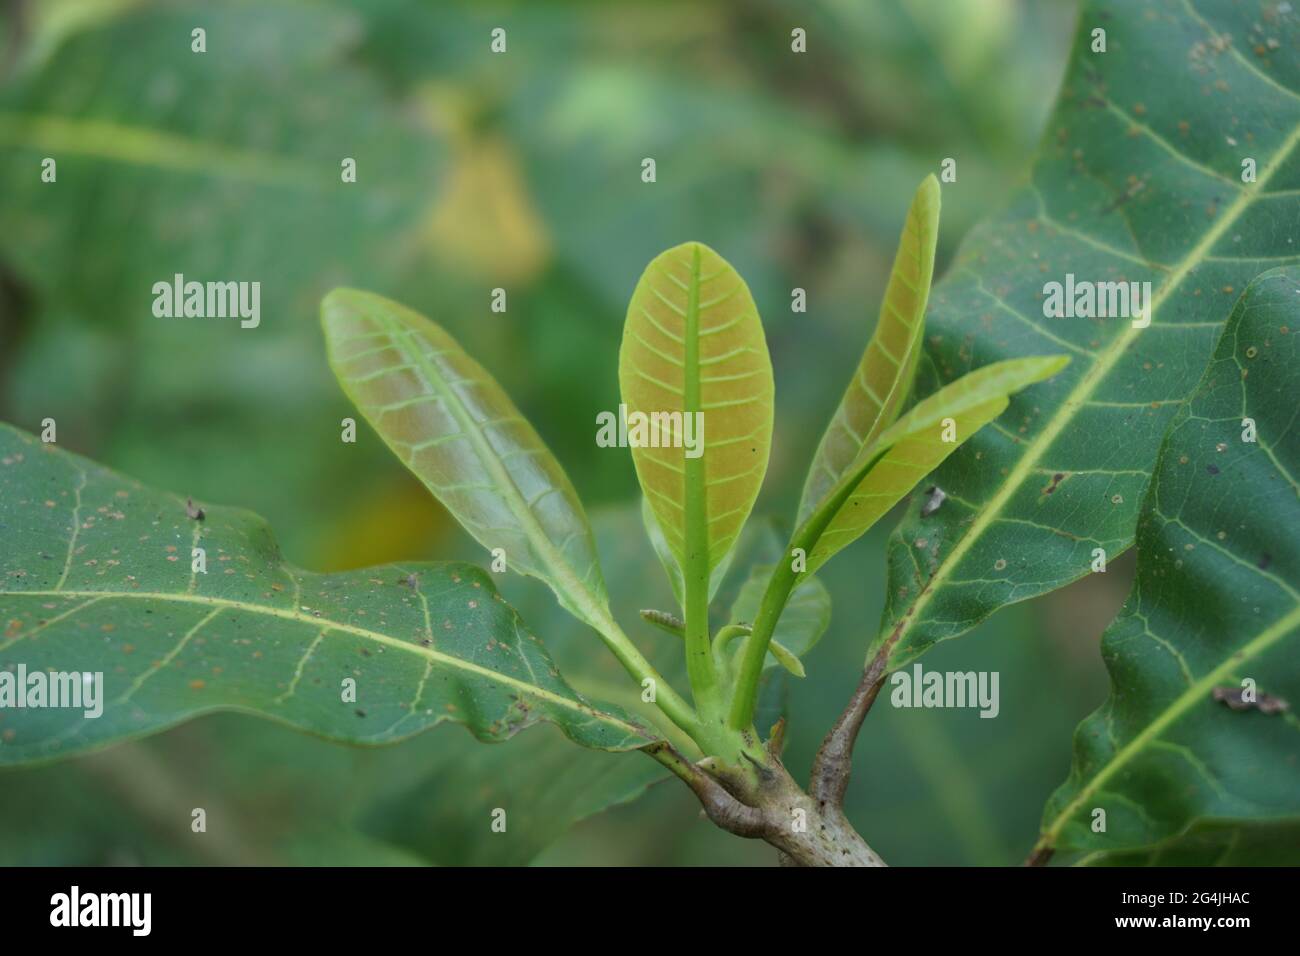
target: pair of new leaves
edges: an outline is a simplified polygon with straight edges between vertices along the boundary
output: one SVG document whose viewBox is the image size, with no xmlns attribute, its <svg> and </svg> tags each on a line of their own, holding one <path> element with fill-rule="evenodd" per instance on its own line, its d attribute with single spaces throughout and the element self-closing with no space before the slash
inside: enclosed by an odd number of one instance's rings
<svg viewBox="0 0 1300 956">
<path fill-rule="evenodd" d="M 514 569 L 546 581 L 566 608 L 595 628 L 637 678 L 648 668 L 612 616 L 584 508 L 562 468 L 495 380 L 438 325 L 401 305 L 368 293 L 340 288 L 326 297 L 321 312 L 332 366 L 347 393 L 387 444 L 483 546 L 504 549 Z M 644 497 L 647 528 L 683 606 L 690 679 L 697 699 L 713 691 L 726 696 L 727 667 L 720 687 L 708 626 L 708 601 L 763 483 L 772 439 L 774 388 L 771 363 L 757 309 L 744 280 L 716 252 L 696 242 L 662 252 L 645 270 L 631 297 L 620 354 L 619 379 L 627 414 L 703 414 L 702 455 L 666 442 L 631 449 Z M 981 367 L 915 404 L 903 415 L 922 345 L 923 318 L 932 276 L 939 210 L 939 186 L 932 176 L 920 185 L 909 211 L 874 334 L 817 449 L 803 491 L 790 550 L 802 549 L 803 563 L 778 563 L 757 624 L 743 655 L 759 666 L 741 671 L 733 724 L 746 727 L 752 717 L 752 694 L 782 608 L 793 587 L 867 530 L 959 445 L 1006 409 L 1009 394 L 1054 374 L 1069 361 L 1063 355 L 1015 359 Z"/>
</svg>

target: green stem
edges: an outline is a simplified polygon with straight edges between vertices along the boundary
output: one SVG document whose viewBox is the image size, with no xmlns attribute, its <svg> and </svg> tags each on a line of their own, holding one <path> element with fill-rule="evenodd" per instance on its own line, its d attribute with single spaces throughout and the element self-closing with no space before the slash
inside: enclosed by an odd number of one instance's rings
<svg viewBox="0 0 1300 956">
<path fill-rule="evenodd" d="M 729 624 L 720 629 L 714 640 L 715 655 L 720 658 L 724 655 L 726 646 L 734 638 L 751 633 L 752 629 L 749 625 L 739 624 Z"/>
<path fill-rule="evenodd" d="M 692 739 L 701 744 L 701 722 L 695 711 L 671 686 L 668 682 L 640 652 L 611 615 L 602 614 L 597 622 L 599 631 L 610 649 L 626 670 L 640 685 L 647 679 L 653 681 L 655 705 L 676 725 L 690 735 Z"/>
<path fill-rule="evenodd" d="M 735 684 L 728 723 L 734 730 L 745 730 L 751 726 L 757 703 L 758 686 L 769 645 L 779 618 L 800 575 L 793 567 L 793 551 L 801 549 L 807 561 L 821 536 L 856 488 L 861 476 L 867 474 L 889 449 L 881 447 L 863 467 L 854 469 L 850 474 L 859 480 L 841 480 L 824 501 L 795 533 L 788 546 L 784 558 L 776 564 L 766 587 L 750 637 L 746 641 L 739 675 Z"/>
<path fill-rule="evenodd" d="M 705 722 L 721 721 L 717 676 L 709 633 L 708 616 L 710 572 L 709 561 L 706 459 L 703 455 L 694 458 L 683 456 L 686 541 L 685 566 L 683 570 L 686 660 L 689 681 L 700 716 Z M 692 416 L 700 412 L 702 403 L 699 364 L 699 317 L 700 251 L 696 244 L 693 253 L 684 331 L 684 416 Z"/>
<path fill-rule="evenodd" d="M 720 629 L 714 638 L 713 646 L 714 656 L 722 675 L 725 683 L 730 684 L 734 661 L 727 651 L 727 646 L 734 638 L 749 635 L 752 629 L 749 625 L 741 624 L 728 624 Z"/>
<path fill-rule="evenodd" d="M 751 726 L 757 701 L 757 690 L 767 649 L 782 611 L 796 582 L 798 575 L 793 569 L 790 552 L 799 545 L 796 539 L 791 542 L 785 559 L 777 563 L 765 589 L 758 613 L 749 636 L 744 643 L 739 675 L 736 681 L 728 724 L 734 729 L 742 730 Z"/>
</svg>

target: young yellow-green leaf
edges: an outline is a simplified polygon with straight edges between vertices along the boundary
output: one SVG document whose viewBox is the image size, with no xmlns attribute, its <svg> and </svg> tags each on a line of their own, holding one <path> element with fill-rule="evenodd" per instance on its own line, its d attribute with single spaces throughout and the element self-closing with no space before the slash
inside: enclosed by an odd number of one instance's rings
<svg viewBox="0 0 1300 956">
<path fill-rule="evenodd" d="M 994 363 L 974 371 L 922 401 L 878 436 L 869 448 L 863 449 L 824 499 L 794 533 L 791 553 L 774 566 L 761 598 L 753 635 L 748 641 L 729 710 L 728 723 L 737 731 L 750 726 L 754 713 L 758 685 L 769 642 L 781 618 L 786 598 L 799 581 L 805 580 L 838 551 L 855 540 L 963 442 L 1008 407 L 1008 395 L 1054 374 L 1070 362 L 1066 356 L 1041 356 Z M 797 551 L 805 552 L 802 567 L 792 559 Z"/>
<path fill-rule="evenodd" d="M 808 473 L 798 511 L 798 522 L 802 524 L 827 495 L 864 448 L 869 447 L 883 430 L 893 423 L 910 390 L 921 345 L 925 311 L 933 272 L 940 208 L 940 188 L 932 174 L 921 183 L 909 208 L 873 335 L 819 445 Z"/>
<path fill-rule="evenodd" d="M 685 602 L 683 581 L 681 569 L 664 536 L 647 498 L 643 496 L 641 500 L 641 515 L 647 537 L 664 570 L 679 605 L 683 607 Z M 708 595 L 712 599 L 730 567 L 736 550 L 731 548 L 711 573 Z"/>
<path fill-rule="evenodd" d="M 651 262 L 637 284 L 629 306 L 619 358 L 620 389 L 630 423 L 633 415 L 702 415 L 703 431 L 699 447 L 632 447 L 637 475 L 670 549 L 685 573 L 696 564 L 704 575 L 717 566 L 733 544 L 752 507 L 767 467 L 773 421 L 773 381 L 771 365 L 759 316 L 747 285 L 729 264 L 708 247 L 693 241 L 666 251 Z M 703 520 L 687 531 L 692 514 Z M 671 435 L 660 434 L 661 444 L 671 444 Z"/>
<path fill-rule="evenodd" d="M 201 714 L 225 709 L 257 714 L 339 741 L 371 744 L 394 743 L 446 720 L 464 723 L 480 740 L 499 741 L 540 720 L 555 722 L 574 741 L 593 748 L 619 750 L 645 746 L 654 736 L 617 708 L 589 703 L 561 678 L 550 656 L 495 590 L 490 575 L 470 565 L 454 563 L 386 565 L 332 574 L 308 573 L 285 563 L 266 522 L 242 509 L 209 506 L 192 510 L 183 497 L 155 490 L 0 424 L 0 644 L 0 766 L 48 760 L 155 732 Z M 63 706 L 32 706 L 33 679 L 40 674 L 57 675 Z M 27 706 L 15 705 L 15 689 L 28 688 Z"/>
<path fill-rule="evenodd" d="M 717 680 L 708 633 L 708 608 L 711 574 L 731 549 L 752 508 L 767 467 L 773 421 L 773 375 L 762 326 L 749 289 L 734 269 L 710 248 L 691 241 L 660 254 L 645 270 L 630 301 L 620 353 L 619 376 L 628 436 L 639 481 L 681 575 L 688 671 L 695 697 L 703 710 L 715 707 Z"/>
<path fill-rule="evenodd" d="M 337 288 L 322 301 L 322 317 L 330 363 L 342 387 L 387 445 L 487 550 L 502 549 L 508 568 L 545 580 L 567 609 L 603 632 L 608 602 L 593 539 L 581 502 L 561 466 L 497 382 L 437 324 L 398 303 L 370 293 Z"/>
<path fill-rule="evenodd" d="M 870 448 L 863 449 L 803 527 L 815 526 L 830 518 L 808 552 L 806 574 L 812 574 L 833 555 L 859 537 L 968 438 L 1003 412 L 1008 404 L 1008 396 L 1032 384 L 1048 378 L 1070 363 L 1068 356 L 1046 356 L 1000 361 L 977 369 L 925 399 L 881 433 Z"/>
</svg>

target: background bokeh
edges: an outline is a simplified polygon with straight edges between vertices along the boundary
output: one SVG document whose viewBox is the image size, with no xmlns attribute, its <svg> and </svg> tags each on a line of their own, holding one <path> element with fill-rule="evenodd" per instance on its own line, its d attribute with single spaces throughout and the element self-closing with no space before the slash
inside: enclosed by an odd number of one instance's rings
<svg viewBox="0 0 1300 956">
<path fill-rule="evenodd" d="M 0 36 L 0 418 L 30 430 L 55 417 L 60 444 L 159 487 L 264 514 L 295 564 L 320 571 L 414 558 L 485 558 L 363 425 L 357 445 L 339 443 L 339 420 L 351 412 L 327 369 L 315 309 L 324 291 L 343 284 L 378 290 L 438 319 L 500 379 L 559 456 L 594 513 L 616 605 L 634 626 L 636 607 L 668 605 L 667 585 L 641 537 L 630 456 L 593 443 L 595 414 L 617 406 L 616 356 L 627 297 L 647 260 L 687 238 L 710 243 L 746 276 L 762 312 L 776 373 L 778 410 L 772 463 L 758 509 L 782 527 L 793 509 L 808 459 L 870 332 L 910 193 L 946 156 L 958 159 L 959 181 L 944 186 L 938 276 L 964 234 L 1020 182 L 1064 69 L 1075 9 L 1051 0 L 947 0 L 513 3 L 317 0 L 199 3 L 140 0 L 9 0 Z M 773 863 L 773 851 L 713 830 L 688 793 L 639 756 L 579 752 L 546 726 L 491 747 L 448 725 L 384 751 L 342 748 L 240 715 L 221 715 L 69 763 L 0 775 L 0 863 Z M 1018 862 L 1033 840 L 1044 799 L 1068 771 L 1071 730 L 1105 692 L 1096 640 L 1126 593 L 1130 566 L 1127 561 L 1032 605 L 1013 607 L 926 657 L 926 668 L 1000 671 L 1002 712 L 874 710 L 860 744 L 849 814 L 886 860 L 901 864 Z M 822 572 L 835 601 L 831 630 L 806 661 L 809 676 L 784 688 L 791 715 L 787 762 L 802 777 L 820 737 L 851 690 L 882 607 L 885 523 Z M 557 611 L 548 592 L 516 578 L 502 585 L 580 688 L 615 697 L 619 673 L 596 638 Z M 173 276 L 262 282 L 262 324 L 154 318 L 151 286 Z M 672 642 L 636 627 L 644 648 L 671 668 Z M 508 834 L 490 834 L 487 813 L 497 805 L 511 813 Z M 191 834 L 189 809 L 207 808 L 209 833 Z M 807 289 L 808 313 L 790 313 L 790 288 Z M 358 183 L 340 183 L 341 158 L 356 158 Z M 807 30 L 808 53 L 790 53 L 790 29 Z M 489 32 L 507 29 L 508 53 L 490 53 Z M 45 156 L 58 158 L 57 184 L 39 181 Z M 190 52 L 190 30 L 207 29 L 207 53 Z M 489 310 L 492 288 L 507 289 L 508 311 Z M 640 181 L 642 158 L 656 159 L 657 183 Z"/>
</svg>

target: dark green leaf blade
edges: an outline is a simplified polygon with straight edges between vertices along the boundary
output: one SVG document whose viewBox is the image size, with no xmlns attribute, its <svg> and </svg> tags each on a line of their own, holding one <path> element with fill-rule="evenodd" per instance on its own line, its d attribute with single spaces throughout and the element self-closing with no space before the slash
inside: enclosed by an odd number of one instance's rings
<svg viewBox="0 0 1300 956">
<path fill-rule="evenodd" d="M 1064 349 L 1074 357 L 1070 368 L 1030 396 L 1013 399 L 1005 425 L 986 428 L 945 463 L 934 479 L 950 495 L 942 510 L 922 518 L 917 502 L 890 543 L 888 600 L 880 637 L 896 639 L 891 666 L 901 666 L 936 642 L 961 635 L 1003 605 L 1052 591 L 1088 574 L 1096 547 L 1112 558 L 1131 545 L 1141 496 L 1166 427 L 1198 379 L 1236 297 L 1253 276 L 1272 265 L 1300 260 L 1294 229 L 1300 210 L 1300 78 L 1276 66 L 1284 57 L 1261 58 L 1240 50 L 1184 2 L 1157 3 L 1145 10 L 1114 0 L 1092 0 L 1083 6 L 1082 25 L 1108 24 L 1108 52 L 1092 53 L 1090 29 L 1080 29 L 1063 90 L 1026 188 L 998 219 L 972 232 L 949 275 L 934 288 L 927 318 L 927 358 L 946 382 L 973 366 L 1019 355 Z M 1150 326 L 1135 329 L 1128 318 L 1043 318 L 1044 283 L 1071 275 L 1094 282 L 1152 282 Z M 1274 25 L 1283 50 L 1300 43 L 1300 20 L 1288 16 Z M 1242 161 L 1248 155 L 1258 163 L 1257 182 L 1241 183 Z M 916 540 L 929 542 L 922 568 L 914 562 Z"/>
<path fill-rule="evenodd" d="M 1043 845 L 1060 849 L 1114 851 L 1158 843 L 1204 821 L 1255 823 L 1300 820 L 1300 680 L 1300 514 L 1300 448 L 1295 397 L 1300 376 L 1300 267 L 1266 272 L 1242 294 L 1199 387 L 1170 427 L 1139 521 L 1137 579 L 1124 609 L 1101 640 L 1112 683 L 1111 697 L 1076 731 L 1074 765 L 1068 781 L 1050 798 L 1043 821 Z M 1291 706 L 1270 714 L 1252 706 L 1234 710 L 1216 698 L 1215 690 L 1240 690 L 1246 677 L 1256 682 L 1258 694 Z M 1092 832 L 1095 809 L 1106 810 L 1106 832 Z M 1244 418 L 1254 420 L 1257 442 L 1243 441 Z"/>
<path fill-rule="evenodd" d="M 7 544 L 0 556 L 0 672 L 102 672 L 102 715 L 87 718 L 84 708 L 8 708 L 0 722 L 0 765 L 48 760 L 164 728 L 215 709 L 250 711 L 338 741 L 375 744 L 397 741 L 446 720 L 464 723 L 480 740 L 500 740 L 540 720 L 551 720 L 580 745 L 613 750 L 643 747 L 651 735 L 618 709 L 593 705 L 573 691 L 482 570 L 463 564 L 389 565 L 321 576 L 285 564 L 265 523 L 243 510 L 205 506 L 202 519 L 188 517 L 186 499 L 153 490 L 5 425 L 0 427 L 0 523 Z M 207 572 L 193 569 L 191 548 L 203 548 Z M 355 701 L 344 699 L 343 680 L 356 681 Z"/>
<path fill-rule="evenodd" d="M 1296 846 L 1300 846 L 1300 821 L 1292 820 L 1266 824 L 1219 823 L 1193 827 L 1188 831 L 1153 846 L 1139 849 L 1089 853 L 1073 863 L 1077 866 L 1103 867 L 1118 866 L 1294 866 Z"/>
</svg>

